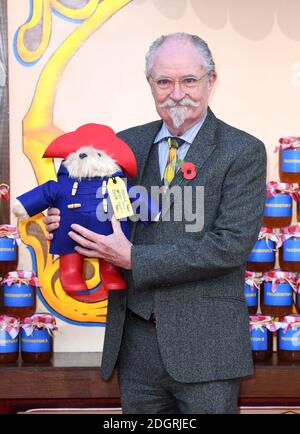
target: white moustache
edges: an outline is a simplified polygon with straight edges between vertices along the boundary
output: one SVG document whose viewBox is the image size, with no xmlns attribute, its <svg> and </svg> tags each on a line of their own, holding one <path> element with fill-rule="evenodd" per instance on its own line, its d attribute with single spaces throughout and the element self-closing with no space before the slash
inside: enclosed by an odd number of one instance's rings
<svg viewBox="0 0 300 434">
<path fill-rule="evenodd" d="M 190 106 L 193 107 L 199 107 L 199 103 L 196 102 L 187 97 L 184 98 L 178 102 L 175 101 L 170 98 L 166 101 L 158 106 L 161 108 L 165 108 L 184 107 Z"/>
</svg>

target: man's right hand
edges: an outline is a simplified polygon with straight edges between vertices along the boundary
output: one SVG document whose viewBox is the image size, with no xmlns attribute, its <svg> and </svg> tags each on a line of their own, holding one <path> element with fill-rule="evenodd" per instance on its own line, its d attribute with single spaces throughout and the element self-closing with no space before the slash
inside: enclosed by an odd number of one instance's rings
<svg viewBox="0 0 300 434">
<path fill-rule="evenodd" d="M 49 208 L 47 212 L 47 216 L 43 217 L 43 221 L 46 225 L 46 229 L 49 233 L 47 237 L 47 239 L 51 241 L 53 239 L 53 235 L 52 232 L 59 227 L 60 223 L 60 210 L 56 208 Z"/>
</svg>

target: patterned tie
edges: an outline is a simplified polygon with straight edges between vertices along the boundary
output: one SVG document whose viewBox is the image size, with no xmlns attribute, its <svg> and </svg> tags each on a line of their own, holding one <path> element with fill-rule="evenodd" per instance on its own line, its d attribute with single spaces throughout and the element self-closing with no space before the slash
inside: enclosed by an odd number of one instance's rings
<svg viewBox="0 0 300 434">
<path fill-rule="evenodd" d="M 180 146 L 185 142 L 183 139 L 176 137 L 168 137 L 167 139 L 169 147 L 169 151 L 168 160 L 164 173 L 163 179 L 165 188 L 167 189 L 175 176 L 177 170 L 179 166 L 182 162 L 182 160 L 179 160 L 177 156 L 177 151 Z"/>
</svg>

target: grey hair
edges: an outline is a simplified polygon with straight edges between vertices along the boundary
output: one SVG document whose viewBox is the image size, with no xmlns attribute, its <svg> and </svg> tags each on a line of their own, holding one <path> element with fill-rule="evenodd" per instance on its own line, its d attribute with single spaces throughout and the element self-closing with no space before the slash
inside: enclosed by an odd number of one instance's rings
<svg viewBox="0 0 300 434">
<path fill-rule="evenodd" d="M 163 44 L 166 40 L 171 39 L 175 39 L 183 41 L 190 41 L 197 48 L 203 59 L 205 69 L 207 74 L 210 74 L 215 71 L 215 63 L 213 59 L 212 54 L 207 43 L 199 36 L 181 32 L 183 33 L 175 33 L 167 35 L 163 35 L 156 39 L 150 46 L 148 51 L 145 56 L 145 73 L 147 78 L 150 76 L 154 61 L 154 57 L 157 51 Z"/>
</svg>

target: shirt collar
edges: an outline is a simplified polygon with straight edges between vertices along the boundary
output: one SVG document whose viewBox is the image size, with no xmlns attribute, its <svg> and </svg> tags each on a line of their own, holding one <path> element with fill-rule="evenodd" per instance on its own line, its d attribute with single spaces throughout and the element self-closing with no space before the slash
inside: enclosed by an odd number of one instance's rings
<svg viewBox="0 0 300 434">
<path fill-rule="evenodd" d="M 179 137 L 191 145 L 203 124 L 206 118 L 207 114 L 207 111 L 203 117 L 200 121 L 199 121 L 192 127 Z M 174 135 L 169 131 L 165 122 L 163 122 L 162 126 L 155 138 L 153 143 L 157 143 L 164 139 L 168 138 L 169 137 Z"/>
</svg>

